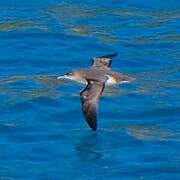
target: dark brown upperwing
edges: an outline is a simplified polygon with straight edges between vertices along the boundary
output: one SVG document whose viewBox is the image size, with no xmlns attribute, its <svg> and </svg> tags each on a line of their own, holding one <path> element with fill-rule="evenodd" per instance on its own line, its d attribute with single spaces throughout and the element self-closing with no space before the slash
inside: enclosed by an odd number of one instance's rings
<svg viewBox="0 0 180 180">
<path fill-rule="evenodd" d="M 114 53 L 112 54 L 106 55 L 99 57 L 94 57 L 92 60 L 92 66 L 101 67 L 107 67 L 105 68 L 110 67 L 112 60 L 112 58 L 116 56 L 117 54 L 118 53 Z"/>
<path fill-rule="evenodd" d="M 104 82 L 102 82 L 95 80 L 90 80 L 89 78 L 88 83 L 88 84 L 84 90 L 80 93 L 82 105 L 82 110 L 86 120 L 88 124 L 92 129 L 96 131 L 97 127 L 97 112 L 98 100 L 103 91 L 104 87 Z"/>
</svg>

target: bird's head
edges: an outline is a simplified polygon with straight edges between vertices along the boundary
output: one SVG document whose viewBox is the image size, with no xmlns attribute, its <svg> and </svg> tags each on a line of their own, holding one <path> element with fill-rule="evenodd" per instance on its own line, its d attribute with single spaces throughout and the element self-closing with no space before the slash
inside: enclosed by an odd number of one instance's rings
<svg viewBox="0 0 180 180">
<path fill-rule="evenodd" d="M 78 71 L 71 71 L 69 72 L 68 72 L 62 76 L 57 77 L 57 79 L 68 79 L 77 81 L 81 79 L 82 77 L 80 76 L 82 76 L 80 72 Z"/>
</svg>

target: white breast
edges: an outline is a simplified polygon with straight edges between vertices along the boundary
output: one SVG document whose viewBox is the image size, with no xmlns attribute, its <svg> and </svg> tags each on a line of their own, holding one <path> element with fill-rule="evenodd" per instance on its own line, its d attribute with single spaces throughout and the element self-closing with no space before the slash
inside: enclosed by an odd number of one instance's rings
<svg viewBox="0 0 180 180">
<path fill-rule="evenodd" d="M 117 83 L 115 79 L 113 77 L 109 76 L 108 77 L 108 78 L 106 82 L 106 85 L 111 86 Z"/>
</svg>

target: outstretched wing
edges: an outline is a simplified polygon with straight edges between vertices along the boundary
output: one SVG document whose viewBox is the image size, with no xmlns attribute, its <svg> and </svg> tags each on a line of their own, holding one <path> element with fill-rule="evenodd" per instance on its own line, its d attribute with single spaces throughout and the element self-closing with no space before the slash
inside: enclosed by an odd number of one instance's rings
<svg viewBox="0 0 180 180">
<path fill-rule="evenodd" d="M 114 53 L 112 54 L 106 55 L 99 57 L 95 57 L 92 59 L 93 63 L 92 61 L 92 66 L 103 67 L 110 67 L 113 56 L 114 57 L 119 53 Z"/>
<path fill-rule="evenodd" d="M 89 78 L 88 83 L 88 84 L 84 90 L 80 93 L 82 105 L 82 110 L 86 120 L 89 126 L 94 130 L 98 129 L 97 128 L 97 114 L 98 100 L 103 91 L 105 84 L 106 83 L 95 80 L 90 80 Z"/>
</svg>

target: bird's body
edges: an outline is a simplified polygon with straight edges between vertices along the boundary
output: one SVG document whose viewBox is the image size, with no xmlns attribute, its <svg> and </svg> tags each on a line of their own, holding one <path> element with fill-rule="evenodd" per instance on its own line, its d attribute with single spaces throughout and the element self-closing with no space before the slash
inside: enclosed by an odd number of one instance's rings
<svg viewBox="0 0 180 180">
<path fill-rule="evenodd" d="M 92 67 L 88 69 L 84 69 L 74 70 L 76 71 L 72 73 L 76 73 L 76 76 L 66 76 L 68 77 L 63 76 L 64 78 L 72 80 L 82 84 L 87 84 L 87 79 L 96 79 L 101 80 L 99 79 L 104 79 L 104 76 L 107 76 L 108 78 L 105 85 L 110 86 L 121 83 L 129 82 L 132 78 L 129 77 L 120 73 L 113 71 L 110 70 L 112 69 L 106 68 Z"/>
<path fill-rule="evenodd" d="M 111 62 L 113 57 L 117 55 L 117 53 L 113 54 L 107 55 L 101 57 L 95 58 L 93 58 L 93 62 L 91 67 L 86 69 L 81 69 L 69 72 L 63 76 L 59 76 L 58 79 L 59 79 L 63 78 L 68 79 L 84 84 L 86 84 L 86 88 L 80 93 L 81 97 L 82 107 L 83 113 L 89 125 L 93 130 L 97 130 L 97 103 L 99 98 L 103 91 L 105 86 L 111 86 L 116 84 L 129 82 L 135 79 L 130 77 L 129 77 L 118 72 L 112 71 L 110 68 Z"/>
</svg>

